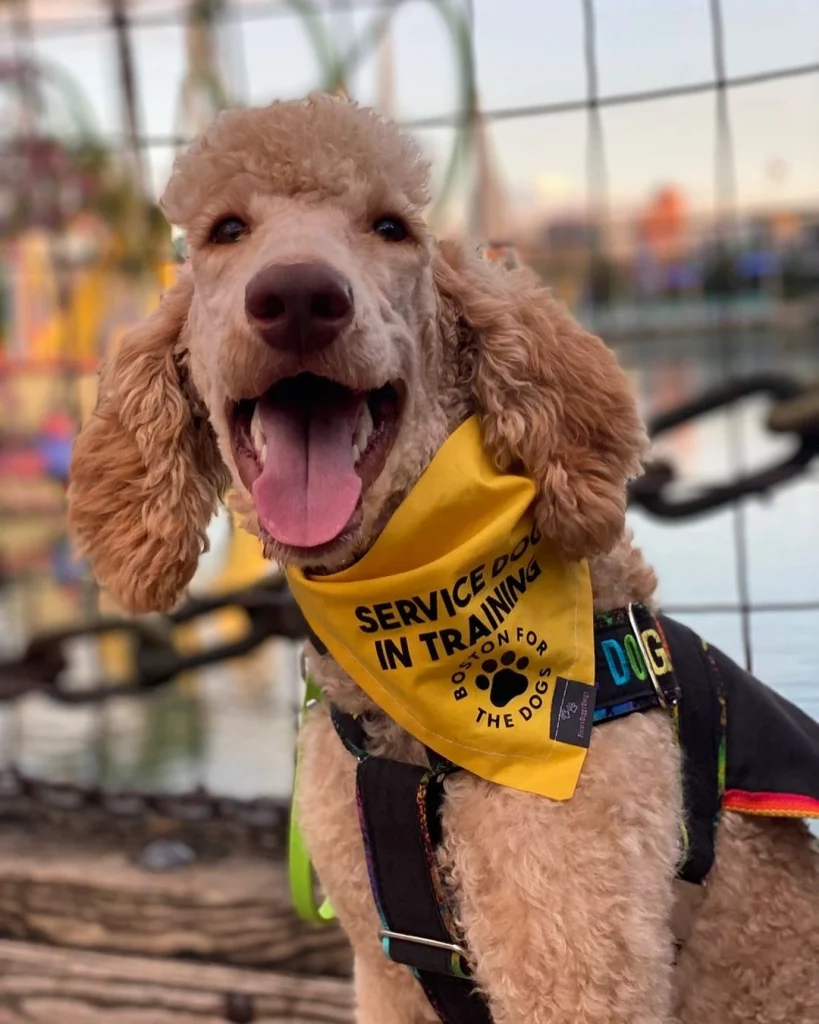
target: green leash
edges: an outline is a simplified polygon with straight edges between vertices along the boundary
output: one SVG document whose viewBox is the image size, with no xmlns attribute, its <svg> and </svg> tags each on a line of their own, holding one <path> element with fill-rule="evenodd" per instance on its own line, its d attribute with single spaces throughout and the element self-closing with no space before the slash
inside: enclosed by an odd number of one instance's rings
<svg viewBox="0 0 819 1024">
<path fill-rule="evenodd" d="M 315 898 L 312 866 L 296 816 L 295 808 L 296 804 L 295 797 L 298 785 L 301 755 L 299 750 L 297 754 L 291 806 L 288 846 L 288 868 L 291 896 L 296 911 L 300 918 L 308 922 L 328 924 L 337 917 L 330 903 L 326 898 L 319 907 Z M 302 726 L 306 710 L 315 702 L 321 699 L 321 691 L 307 674 L 304 698 L 299 718 L 299 726 Z"/>
</svg>

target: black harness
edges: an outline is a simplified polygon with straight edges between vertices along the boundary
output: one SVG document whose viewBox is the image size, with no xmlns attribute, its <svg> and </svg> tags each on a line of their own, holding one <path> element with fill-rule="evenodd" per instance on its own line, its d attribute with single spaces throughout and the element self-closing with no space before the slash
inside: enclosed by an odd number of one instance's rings
<svg viewBox="0 0 819 1024">
<path fill-rule="evenodd" d="M 683 853 L 677 876 L 688 883 L 703 884 L 714 862 L 717 824 L 723 806 L 748 811 L 756 800 L 755 812 L 779 815 L 819 814 L 819 725 L 685 627 L 636 604 L 595 618 L 595 726 L 637 713 L 663 707 L 673 718 L 682 756 L 684 802 Z M 371 886 L 382 927 L 380 935 L 385 956 L 412 969 L 443 1024 L 492 1024 L 487 1003 L 472 984 L 466 951 L 456 934 L 449 893 L 440 873 L 436 851 L 442 839 L 441 812 L 446 777 L 462 769 L 427 748 L 428 768 L 368 754 L 366 720 L 332 708 L 332 719 L 343 744 L 357 759 L 357 802 Z M 665 657 L 672 670 L 656 675 L 651 666 Z M 658 646 L 654 651 L 645 650 L 645 630 L 651 630 Z M 324 643 L 313 633 L 310 640 L 321 655 L 327 651 Z"/>
</svg>

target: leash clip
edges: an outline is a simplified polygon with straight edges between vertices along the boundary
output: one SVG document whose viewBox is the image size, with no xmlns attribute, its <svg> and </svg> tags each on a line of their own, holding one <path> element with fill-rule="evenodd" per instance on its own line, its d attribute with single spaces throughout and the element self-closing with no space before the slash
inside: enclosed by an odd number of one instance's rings
<svg viewBox="0 0 819 1024">
<path fill-rule="evenodd" d="M 630 602 L 627 606 L 627 613 L 634 637 L 642 656 L 649 677 L 661 707 L 666 710 L 671 710 L 677 703 L 676 697 L 671 698 L 667 696 L 657 678 L 634 613 L 634 605 Z"/>
</svg>

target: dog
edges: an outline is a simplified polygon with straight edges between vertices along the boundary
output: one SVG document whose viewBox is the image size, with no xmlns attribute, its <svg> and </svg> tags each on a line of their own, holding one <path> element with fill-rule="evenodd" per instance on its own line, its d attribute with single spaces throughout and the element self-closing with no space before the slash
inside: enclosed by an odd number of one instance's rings
<svg viewBox="0 0 819 1024">
<path fill-rule="evenodd" d="M 536 528 L 569 560 L 587 559 L 596 610 L 652 602 L 657 580 L 626 529 L 626 481 L 639 474 L 648 441 L 632 395 L 612 352 L 582 328 L 529 271 L 495 267 L 456 244 L 435 240 L 424 220 L 429 171 L 416 146 L 391 123 L 347 100 L 321 95 L 222 115 L 177 161 L 161 203 L 168 219 L 186 232 L 190 258 L 154 314 L 128 334 L 101 371 L 98 406 L 75 444 L 69 491 L 70 524 L 101 585 L 131 612 L 166 611 L 176 603 L 196 569 L 209 521 L 223 496 L 275 563 L 329 575 L 354 564 L 366 553 L 443 444 L 468 417 L 477 416 L 485 448 L 502 471 L 521 471 L 534 481 Z M 669 715 L 653 710 L 596 729 L 576 792 L 570 800 L 552 800 L 461 772 L 448 779 L 442 813 L 441 866 L 453 889 L 457 926 L 495 1024 L 727 1024 L 819 1021 L 819 857 L 804 823 L 722 813 L 715 862 L 678 957 L 674 949 L 682 796 L 680 754 Z M 307 645 L 308 667 L 326 699 L 308 712 L 302 732 L 298 814 L 314 863 L 354 949 L 359 1024 L 418 1024 L 439 1019 L 410 971 L 384 957 L 355 808 L 355 761 L 335 736 L 327 704 L 366 717 L 370 751 L 403 762 L 426 765 L 425 748 L 384 714 L 332 658 Z M 309 420 L 309 457 L 322 472 L 306 473 L 304 440 L 288 435 Z M 339 450 L 337 426 L 346 424 L 353 452 Z"/>
</svg>

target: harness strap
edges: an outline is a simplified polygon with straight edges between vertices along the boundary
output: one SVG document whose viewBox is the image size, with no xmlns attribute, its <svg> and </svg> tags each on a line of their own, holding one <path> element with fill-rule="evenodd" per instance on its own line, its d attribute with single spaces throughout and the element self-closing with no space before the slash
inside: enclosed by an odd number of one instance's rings
<svg viewBox="0 0 819 1024">
<path fill-rule="evenodd" d="M 435 852 L 442 840 L 440 815 L 446 776 L 462 770 L 428 749 L 429 769 L 367 754 L 367 740 L 361 717 L 351 715 L 331 706 L 331 719 L 342 742 L 358 761 L 356 780 L 357 805 L 372 893 L 382 926 L 380 938 L 386 957 L 411 969 L 443 1024 L 491 1024 L 491 1016 L 482 995 L 472 985 L 465 951 L 456 938 L 456 930 Z"/>
<path fill-rule="evenodd" d="M 358 807 L 372 889 L 382 926 L 381 937 L 383 951 L 391 960 L 411 967 L 443 1024 L 492 1024 L 487 1003 L 471 983 L 465 951 L 453 937 L 455 930 L 435 853 L 441 839 L 440 811 L 445 777 L 457 768 L 449 766 L 436 775 L 431 769 L 401 764 L 377 757 L 367 757 L 359 762 L 357 774 Z"/>
<path fill-rule="evenodd" d="M 726 706 L 721 675 L 713 658 L 702 641 L 692 630 L 670 618 L 663 616 L 659 620 L 666 642 L 675 659 L 675 669 L 685 681 L 684 699 L 680 701 L 675 713 L 676 731 L 682 759 L 682 773 L 684 816 L 684 854 L 678 869 L 678 879 L 699 885 L 704 883 L 715 861 L 716 832 L 722 805 L 724 786 L 726 723 Z"/>
</svg>

